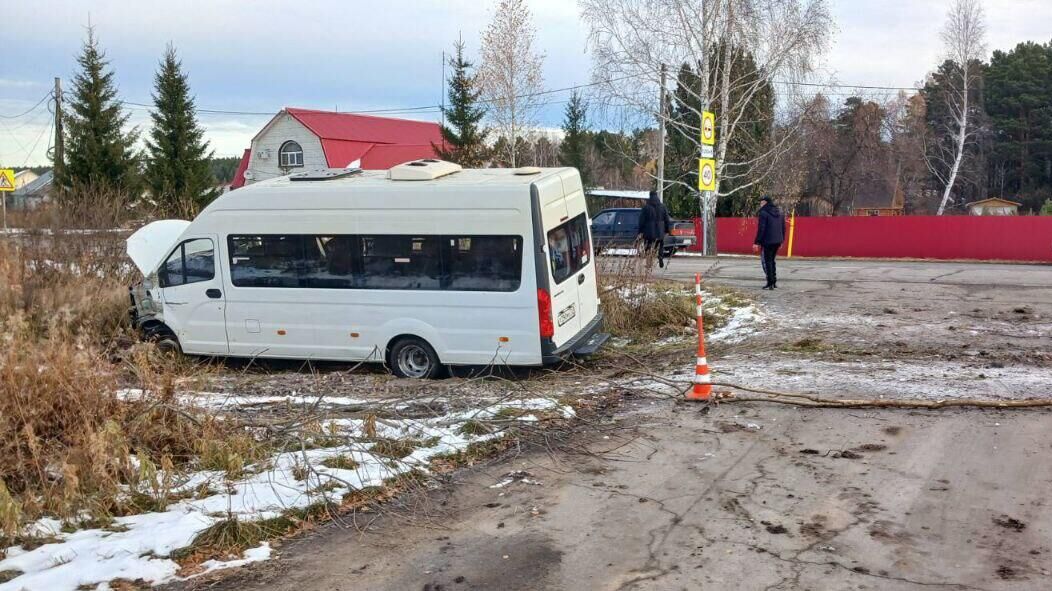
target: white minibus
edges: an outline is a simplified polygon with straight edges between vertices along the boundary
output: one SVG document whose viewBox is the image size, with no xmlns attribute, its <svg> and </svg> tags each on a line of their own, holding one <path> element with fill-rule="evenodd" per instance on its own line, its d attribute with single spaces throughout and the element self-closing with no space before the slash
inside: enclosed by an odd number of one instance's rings
<svg viewBox="0 0 1052 591">
<path fill-rule="evenodd" d="M 448 162 L 427 159 L 409 162 L 384 171 L 333 169 L 304 172 L 253 184 L 220 196 L 192 221 L 166 220 L 147 225 L 128 238 L 128 253 L 145 277 L 130 289 L 134 325 L 166 349 L 197 355 L 385 362 L 397 376 L 433 378 L 447 365 L 500 365 L 536 366 L 594 353 L 610 335 L 603 333 L 589 220 L 579 172 L 573 168 L 465 169 Z"/>
</svg>

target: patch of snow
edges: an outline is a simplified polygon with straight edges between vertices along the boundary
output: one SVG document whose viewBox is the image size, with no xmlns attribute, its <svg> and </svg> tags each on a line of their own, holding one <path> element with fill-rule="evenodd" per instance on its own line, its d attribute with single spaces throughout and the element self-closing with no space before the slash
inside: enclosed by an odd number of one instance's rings
<svg viewBox="0 0 1052 591">
<path fill-rule="evenodd" d="M 766 316 L 754 305 L 750 305 L 734 308 L 732 313 L 726 324 L 706 335 L 707 340 L 715 342 L 738 343 L 759 330 L 759 325 L 764 322 Z"/>
<path fill-rule="evenodd" d="M 317 404 L 321 407 L 326 408 L 341 406 L 351 406 L 367 404 L 377 404 L 377 400 L 360 399 L 342 396 L 337 396 L 314 394 L 305 394 L 246 396 L 227 393 L 207 392 L 184 392 L 177 396 L 180 403 L 210 410 L 227 410 L 239 407 L 284 404 L 296 406 L 307 406 Z M 117 397 L 123 400 L 137 400 L 148 393 L 136 388 L 129 388 L 116 391 Z"/>
<path fill-rule="evenodd" d="M 200 565 L 205 569 L 200 573 L 193 576 L 199 576 L 212 571 L 228 568 L 234 568 L 269 559 L 272 553 L 272 548 L 268 542 L 264 542 L 261 546 L 246 550 L 243 554 L 243 558 L 227 561 L 207 560 Z"/>
<path fill-rule="evenodd" d="M 423 419 L 385 419 L 376 421 L 377 436 L 427 441 L 428 446 L 415 448 L 407 457 L 397 461 L 371 453 L 374 443 L 348 441 L 344 446 L 279 453 L 255 468 L 255 474 L 227 482 L 221 472 L 202 472 L 192 475 L 178 489 L 193 490 L 210 485 L 222 492 L 174 503 L 164 511 L 115 518 L 112 528 L 61 532 L 61 522 L 47 517 L 29 526 L 33 532 L 54 537 L 59 541 L 28 550 L 16 546 L 7 549 L 6 558 L 0 562 L 0 571 L 17 570 L 24 574 L 0 585 L 0 591 L 44 590 L 55 591 L 76 591 L 80 586 L 101 586 L 116 578 L 145 581 L 154 584 L 175 580 L 179 566 L 169 557 L 173 551 L 190 545 L 200 532 L 232 515 L 247 520 L 268 518 L 327 499 L 339 499 L 348 492 L 382 484 L 387 479 L 414 470 L 426 470 L 431 459 L 439 455 L 459 452 L 471 444 L 502 436 L 498 433 L 474 435 L 460 432 L 465 423 L 474 419 L 496 418 L 503 409 L 555 412 L 566 419 L 575 417 L 574 409 L 550 398 L 533 398 L 490 401 L 483 406 Z M 238 566 L 270 557 L 269 545 L 250 550 L 237 560 L 204 562 L 206 570 Z M 348 434 L 360 435 L 365 423 L 359 419 L 334 419 L 327 427 Z M 326 467 L 323 461 L 338 457 L 348 458 L 358 463 L 355 469 Z M 123 390 L 119 395 L 130 398 L 143 393 Z M 537 420 L 532 413 L 508 420 Z M 258 401 L 259 397 L 235 397 Z"/>
</svg>

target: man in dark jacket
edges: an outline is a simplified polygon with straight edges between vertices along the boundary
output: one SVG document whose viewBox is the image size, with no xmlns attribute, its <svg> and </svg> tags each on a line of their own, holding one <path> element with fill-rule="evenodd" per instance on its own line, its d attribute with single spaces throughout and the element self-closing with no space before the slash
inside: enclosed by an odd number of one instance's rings
<svg viewBox="0 0 1052 591">
<path fill-rule="evenodd" d="M 777 288 L 777 281 L 775 257 L 786 235 L 786 223 L 782 211 L 775 205 L 770 197 L 765 196 L 761 198 L 762 206 L 759 211 L 757 233 L 753 248 L 754 252 L 761 252 L 761 263 L 766 276 L 766 284 L 763 289 L 772 290 Z"/>
<path fill-rule="evenodd" d="M 672 225 L 672 221 L 667 209 L 658 197 L 657 191 L 650 191 L 648 202 L 643 207 L 640 213 L 638 234 L 642 236 L 644 246 L 648 256 L 652 251 L 656 250 L 660 268 L 664 266 L 663 256 L 664 252 L 663 246 L 665 237 Z"/>
</svg>

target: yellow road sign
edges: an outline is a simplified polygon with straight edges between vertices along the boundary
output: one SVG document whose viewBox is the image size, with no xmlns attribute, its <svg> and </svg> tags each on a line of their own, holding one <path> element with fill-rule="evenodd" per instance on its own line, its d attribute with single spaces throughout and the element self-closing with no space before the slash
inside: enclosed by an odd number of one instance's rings
<svg viewBox="0 0 1052 591">
<path fill-rule="evenodd" d="M 14 171 L 11 169 L 0 169 L 0 192 L 7 192 L 14 191 L 15 189 Z"/>
<path fill-rule="evenodd" d="M 713 145 L 715 140 L 715 120 L 714 113 L 706 111 L 702 113 L 701 132 L 701 141 L 703 145 Z"/>
<path fill-rule="evenodd" d="M 704 158 L 699 160 L 699 190 L 704 191 L 714 191 L 716 188 L 716 163 L 714 159 L 708 159 Z"/>
</svg>

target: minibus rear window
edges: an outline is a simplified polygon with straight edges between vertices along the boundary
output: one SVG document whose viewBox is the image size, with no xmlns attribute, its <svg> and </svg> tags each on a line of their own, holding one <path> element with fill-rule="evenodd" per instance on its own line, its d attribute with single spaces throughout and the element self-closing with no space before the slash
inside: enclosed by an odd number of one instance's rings
<svg viewBox="0 0 1052 591">
<path fill-rule="evenodd" d="M 516 291 L 521 283 L 522 238 L 514 236 L 459 236 L 449 238 L 448 243 L 447 271 L 448 281 L 447 289 L 467 291 Z"/>
<path fill-rule="evenodd" d="M 558 284 L 587 266 L 591 260 L 591 251 L 586 214 L 583 213 L 573 219 L 551 230 L 547 233 L 550 260 L 553 280 Z"/>
</svg>

